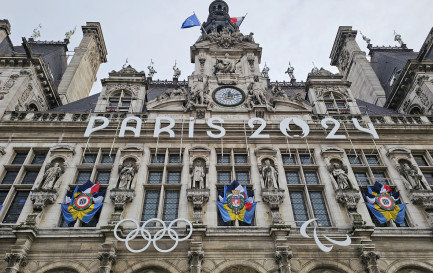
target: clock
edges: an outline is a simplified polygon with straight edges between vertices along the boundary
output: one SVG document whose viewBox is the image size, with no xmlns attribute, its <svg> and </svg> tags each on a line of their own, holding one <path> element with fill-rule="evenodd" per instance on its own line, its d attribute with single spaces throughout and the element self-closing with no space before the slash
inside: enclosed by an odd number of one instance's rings
<svg viewBox="0 0 433 273">
<path fill-rule="evenodd" d="M 232 87 L 222 87 L 224 88 L 217 89 L 213 94 L 213 98 L 215 102 L 223 106 L 231 107 L 236 106 L 240 104 L 244 101 L 245 97 L 244 93 L 241 91 Z"/>
</svg>

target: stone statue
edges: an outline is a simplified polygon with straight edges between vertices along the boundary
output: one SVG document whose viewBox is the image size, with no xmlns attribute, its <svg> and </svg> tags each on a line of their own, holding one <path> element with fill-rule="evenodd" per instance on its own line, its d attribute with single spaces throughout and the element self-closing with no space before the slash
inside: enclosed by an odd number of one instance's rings
<svg viewBox="0 0 433 273">
<path fill-rule="evenodd" d="M 269 190 L 278 189 L 278 173 L 275 168 L 271 165 L 271 163 L 269 159 L 266 159 L 265 161 L 265 165 L 262 169 L 261 173 L 264 183 L 264 187 Z"/>
<path fill-rule="evenodd" d="M 345 190 L 346 189 L 350 189 L 350 184 L 348 176 L 345 171 L 340 166 L 340 164 L 336 163 L 334 163 L 333 166 L 332 174 L 336 181 L 338 185 L 339 189 Z"/>
<path fill-rule="evenodd" d="M 68 39 L 69 40 L 74 34 L 76 30 L 76 26 L 75 25 L 74 29 L 71 30 L 65 33 L 65 39 Z"/>
<path fill-rule="evenodd" d="M 249 84 L 248 89 L 248 95 L 252 97 L 250 97 L 251 102 L 249 102 L 253 105 L 266 105 L 267 103 L 267 102 L 264 90 L 263 90 L 260 88 L 256 88 L 254 82 L 253 82 Z"/>
<path fill-rule="evenodd" d="M 54 166 L 49 167 L 45 172 L 43 176 L 43 182 L 42 189 L 47 190 L 51 190 L 56 188 L 56 182 L 63 172 L 61 166 L 60 168 L 59 163 L 55 162 Z"/>
<path fill-rule="evenodd" d="M 286 72 L 284 73 L 287 73 L 292 81 L 294 78 L 294 67 L 292 67 L 289 61 L 289 66 Z"/>
<path fill-rule="evenodd" d="M 282 88 L 278 86 L 274 86 L 272 90 L 272 93 L 274 97 L 288 99 L 288 97 L 285 91 L 281 89 Z"/>
<path fill-rule="evenodd" d="M 119 179 L 119 183 L 118 188 L 121 189 L 129 189 L 130 187 L 130 185 L 136 173 L 136 168 L 132 162 L 130 162 L 128 163 L 121 166 L 121 167 Z"/>
<path fill-rule="evenodd" d="M 153 60 L 151 60 L 151 62 L 149 66 L 147 67 L 149 71 L 148 76 L 148 77 L 152 78 L 154 74 L 158 73 L 157 72 L 154 68 L 153 63 L 154 65 Z"/>
<path fill-rule="evenodd" d="M 269 74 L 268 73 L 270 69 L 267 67 L 266 62 L 265 65 L 261 73 L 262 73 L 263 77 L 268 78 L 269 78 Z"/>
<path fill-rule="evenodd" d="M 216 58 L 215 73 L 235 73 L 236 69 L 236 66 L 240 61 L 243 56 L 243 55 L 237 60 L 228 59 L 229 55 L 227 52 L 224 59 L 220 59 Z"/>
<path fill-rule="evenodd" d="M 404 43 L 402 39 L 400 34 L 396 33 L 395 29 L 394 31 L 394 35 L 395 35 L 394 41 L 396 41 L 402 46 Z"/>
<path fill-rule="evenodd" d="M 420 190 L 425 189 L 423 184 L 422 181 L 422 175 L 419 175 L 415 167 L 410 165 L 406 162 L 401 165 L 400 164 L 399 170 L 401 174 L 406 180 L 409 184 L 410 187 L 415 190 Z"/>
<path fill-rule="evenodd" d="M 209 85 L 207 80 L 203 79 L 203 77 L 199 77 L 198 80 L 194 86 L 193 85 L 191 96 L 192 105 L 203 105 L 207 104 L 206 94 L 209 90 Z"/>
<path fill-rule="evenodd" d="M 192 188 L 197 189 L 203 189 L 205 188 L 204 184 L 205 172 L 204 168 L 202 165 L 202 161 L 198 160 L 200 161 L 197 161 L 194 167 L 193 174 L 193 179 Z"/>
<path fill-rule="evenodd" d="M 175 61 L 175 65 L 173 67 L 174 75 L 173 73 L 173 78 L 178 79 L 181 74 L 181 70 L 177 67 L 177 63 Z"/>
</svg>

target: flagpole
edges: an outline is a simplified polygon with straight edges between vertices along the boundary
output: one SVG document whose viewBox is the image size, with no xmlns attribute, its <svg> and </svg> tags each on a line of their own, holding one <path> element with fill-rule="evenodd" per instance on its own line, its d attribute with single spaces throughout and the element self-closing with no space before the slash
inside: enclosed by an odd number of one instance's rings
<svg viewBox="0 0 433 273">
<path fill-rule="evenodd" d="M 205 34 L 207 34 L 207 33 L 203 27 L 200 21 L 194 11 L 193 12 L 193 13 L 197 19 L 201 27 Z"/>
<path fill-rule="evenodd" d="M 244 16 L 242 21 L 241 24 L 242 24 L 248 14 L 248 11 L 245 16 Z M 239 24 L 239 26 L 240 26 L 240 25 Z"/>
</svg>

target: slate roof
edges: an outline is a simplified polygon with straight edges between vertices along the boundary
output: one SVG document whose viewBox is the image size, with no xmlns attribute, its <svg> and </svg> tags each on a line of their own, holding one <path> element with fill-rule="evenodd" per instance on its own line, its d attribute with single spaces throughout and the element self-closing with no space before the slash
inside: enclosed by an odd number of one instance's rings
<svg viewBox="0 0 433 273">
<path fill-rule="evenodd" d="M 358 99 L 356 99 L 356 102 L 361 112 L 361 114 L 378 115 L 386 115 L 399 114 L 399 113 L 393 110 L 378 106 Z"/>
<path fill-rule="evenodd" d="M 409 59 L 416 59 L 418 53 L 408 49 L 394 48 L 390 49 L 386 48 L 379 48 L 377 49 L 373 48 L 370 52 L 371 58 L 371 62 L 372 67 L 379 79 L 383 88 L 384 88 L 387 99 L 391 93 L 390 80 L 394 72 L 394 70 L 397 71 L 403 68 Z"/>
<path fill-rule="evenodd" d="M 76 101 L 62 106 L 57 107 L 48 111 L 52 112 L 93 112 L 96 106 L 100 93 L 98 93 L 93 95 Z"/>
</svg>

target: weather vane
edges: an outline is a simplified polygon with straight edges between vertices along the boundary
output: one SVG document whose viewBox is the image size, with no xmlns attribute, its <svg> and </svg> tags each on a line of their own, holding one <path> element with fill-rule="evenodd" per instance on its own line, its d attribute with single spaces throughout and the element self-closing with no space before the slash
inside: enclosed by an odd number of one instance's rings
<svg viewBox="0 0 433 273">
<path fill-rule="evenodd" d="M 40 37 L 41 35 L 40 30 L 42 27 L 40 23 L 33 31 L 33 33 L 31 37 L 31 38 L 35 39 Z"/>
</svg>

